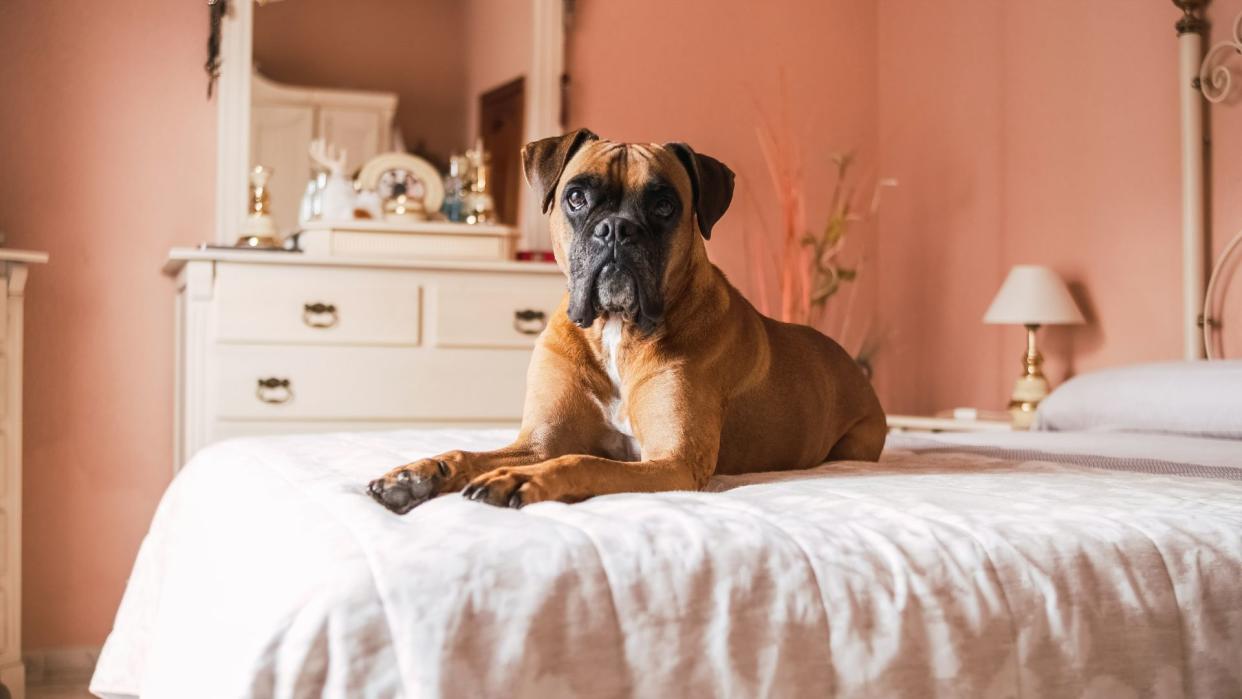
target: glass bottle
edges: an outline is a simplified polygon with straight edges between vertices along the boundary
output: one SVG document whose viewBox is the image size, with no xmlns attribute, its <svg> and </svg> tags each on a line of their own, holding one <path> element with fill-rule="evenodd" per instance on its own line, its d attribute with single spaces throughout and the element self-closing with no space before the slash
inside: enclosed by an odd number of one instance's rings
<svg viewBox="0 0 1242 699">
<path fill-rule="evenodd" d="M 441 211 L 447 220 L 453 222 L 461 222 L 463 218 L 463 202 L 464 180 L 463 175 L 466 163 L 463 156 L 453 155 L 450 159 L 449 172 L 444 181 L 444 187 L 445 193 Z"/>
</svg>

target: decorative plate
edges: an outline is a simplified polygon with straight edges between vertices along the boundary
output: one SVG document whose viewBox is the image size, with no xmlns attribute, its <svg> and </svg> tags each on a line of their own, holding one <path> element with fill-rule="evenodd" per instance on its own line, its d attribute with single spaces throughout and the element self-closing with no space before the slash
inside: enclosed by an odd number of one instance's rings
<svg viewBox="0 0 1242 699">
<path fill-rule="evenodd" d="M 364 164 L 356 178 L 361 189 L 375 191 L 383 201 L 394 196 L 394 188 L 400 186 L 408 197 L 421 201 L 429 215 L 439 211 L 444 199 L 443 179 L 437 169 L 427 161 L 411 154 L 399 152 L 378 154 Z"/>
</svg>

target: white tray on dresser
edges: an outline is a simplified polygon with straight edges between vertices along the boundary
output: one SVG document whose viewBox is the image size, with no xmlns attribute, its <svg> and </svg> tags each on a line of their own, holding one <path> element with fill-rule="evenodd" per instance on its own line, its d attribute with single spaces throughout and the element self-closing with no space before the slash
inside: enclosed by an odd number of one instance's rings
<svg viewBox="0 0 1242 699">
<path fill-rule="evenodd" d="M 298 236 L 299 248 L 308 255 L 371 259 L 395 257 L 422 260 L 481 260 L 502 261 L 511 259 L 518 234 L 516 229 L 503 225 L 454 223 L 443 221 L 433 221 L 401 223 L 369 220 L 355 220 L 336 222 L 313 221 L 305 224 Z"/>
<path fill-rule="evenodd" d="M 515 426 L 520 422 L 526 371 L 534 341 L 564 296 L 565 277 L 550 263 L 346 258 L 283 252 L 174 248 L 164 271 L 177 279 L 177 372 L 175 463 L 178 468 L 205 444 L 234 436 L 298 432 L 456 426 Z"/>
</svg>

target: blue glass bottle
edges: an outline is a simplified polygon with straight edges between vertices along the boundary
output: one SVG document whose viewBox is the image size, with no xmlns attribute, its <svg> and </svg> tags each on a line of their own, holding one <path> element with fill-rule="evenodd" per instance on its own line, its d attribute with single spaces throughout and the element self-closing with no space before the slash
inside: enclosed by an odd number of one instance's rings
<svg viewBox="0 0 1242 699">
<path fill-rule="evenodd" d="M 463 157 L 454 155 L 450 159 L 450 166 L 449 173 L 445 179 L 444 186 L 445 194 L 441 211 L 446 220 L 453 222 L 461 222 L 463 218 L 463 201 L 464 181 L 462 175 L 465 163 Z"/>
</svg>

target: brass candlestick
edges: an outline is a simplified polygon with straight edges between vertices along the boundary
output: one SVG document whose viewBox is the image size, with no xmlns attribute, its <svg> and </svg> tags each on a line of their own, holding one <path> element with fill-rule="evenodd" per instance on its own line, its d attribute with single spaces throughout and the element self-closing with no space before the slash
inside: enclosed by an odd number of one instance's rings
<svg viewBox="0 0 1242 699">
<path fill-rule="evenodd" d="M 236 243 L 236 247 L 263 248 L 280 248 L 276 228 L 270 212 L 270 195 L 267 185 L 273 173 L 272 169 L 257 164 L 251 171 L 249 177 L 250 190 L 249 211 L 242 234 Z"/>
<path fill-rule="evenodd" d="M 473 149 L 467 151 L 466 157 L 471 166 L 472 174 L 468 191 L 463 198 L 463 213 L 465 222 L 469 224 L 485 224 L 493 222 L 495 217 L 495 211 L 494 200 L 489 191 L 489 155 L 483 148 L 483 144 L 480 139 Z"/>
</svg>

